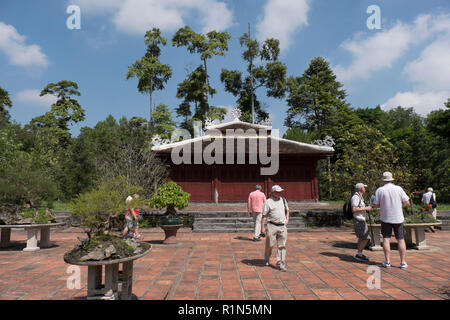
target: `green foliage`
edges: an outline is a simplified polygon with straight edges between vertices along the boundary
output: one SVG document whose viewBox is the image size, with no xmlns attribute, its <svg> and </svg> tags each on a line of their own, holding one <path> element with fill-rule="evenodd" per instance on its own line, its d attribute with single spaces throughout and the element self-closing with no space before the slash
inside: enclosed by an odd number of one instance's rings
<svg viewBox="0 0 450 320">
<path fill-rule="evenodd" d="M 156 106 L 155 110 L 152 115 L 153 121 L 153 133 L 160 135 L 164 139 L 171 139 L 171 134 L 175 128 L 176 123 L 172 121 L 171 113 L 167 105 L 163 104 L 159 104 L 161 105 Z"/>
<path fill-rule="evenodd" d="M 135 77 L 139 80 L 137 85 L 139 93 L 148 93 L 150 96 L 150 123 L 152 123 L 153 93 L 156 90 L 163 90 L 165 85 L 172 75 L 172 71 L 169 65 L 161 63 L 159 59 L 161 52 L 160 45 L 166 45 L 167 41 L 161 34 L 160 29 L 154 27 L 152 30 L 148 30 L 145 35 L 145 42 L 147 46 L 146 54 L 139 60 L 138 60 L 132 65 L 128 67 L 128 71 L 126 75 L 127 80 Z"/>
<path fill-rule="evenodd" d="M 24 219 L 27 218 L 32 218 L 32 223 L 39 224 L 45 224 L 54 219 L 53 218 L 53 217 L 45 212 L 49 209 L 42 207 L 41 207 L 37 209 L 29 209 L 23 210 L 23 212 L 22 216 Z"/>
<path fill-rule="evenodd" d="M 12 102 L 7 91 L 1 87 L 0 88 L 0 129 L 2 129 L 8 122 L 9 124 L 10 116 L 8 110 L 5 108 L 7 107 L 11 108 L 12 106 Z"/>
<path fill-rule="evenodd" d="M 187 207 L 190 196 L 190 194 L 183 191 L 179 185 L 174 182 L 167 182 L 160 186 L 150 200 L 149 205 L 152 207 L 160 209 L 167 208 L 166 214 L 171 215 L 176 213 L 175 209 L 183 209 Z"/>
<path fill-rule="evenodd" d="M 40 160 L 31 154 L 21 150 L 21 145 L 14 140 L 14 136 L 6 129 L 0 130 L 0 151 L 2 151 L 0 158 L 0 211 L 14 212 L 23 206 L 28 205 L 34 208 L 39 206 L 42 201 L 50 201 L 54 200 L 57 194 L 57 187 Z"/>
<path fill-rule="evenodd" d="M 143 193 L 143 189 L 141 187 L 129 184 L 125 177 L 118 177 L 114 179 L 103 181 L 97 188 L 83 193 L 74 199 L 69 205 L 71 211 L 82 219 L 82 226 L 87 228 L 86 231 L 90 239 L 93 235 L 102 235 L 104 231 L 110 228 L 111 219 L 126 211 L 128 207 L 125 201 L 128 195 Z M 148 200 L 143 197 L 139 197 L 135 204 L 136 207 L 141 206 Z"/>
<path fill-rule="evenodd" d="M 261 46 L 257 41 L 252 39 L 247 33 L 240 37 L 240 44 L 247 48 L 242 54 L 243 59 L 247 62 L 247 68 L 248 76 L 243 79 L 241 71 L 222 69 L 221 74 L 221 80 L 225 86 L 225 90 L 237 97 L 238 108 L 242 111 L 241 121 L 252 122 L 252 102 L 255 115 L 255 120 L 258 122 L 268 117 L 268 114 L 262 110 L 260 101 L 258 100 L 255 92 L 258 88 L 265 87 L 267 96 L 269 97 L 280 98 L 284 97 L 286 86 L 286 67 L 282 62 L 278 61 L 279 50 L 279 41 L 272 38 L 266 40 Z M 259 59 L 266 64 L 257 66 L 254 61 Z"/>
<path fill-rule="evenodd" d="M 312 60 L 308 68 L 301 77 L 292 77 L 288 78 L 287 82 L 289 94 L 287 100 L 287 102 L 290 107 L 287 113 L 288 115 L 285 122 L 288 127 L 300 127 L 311 131 L 316 130 L 321 139 L 325 128 L 329 126 L 334 118 L 336 112 L 347 105 L 345 101 L 346 93 L 342 88 L 344 86 L 336 80 L 336 77 L 330 67 L 329 62 L 321 57 Z"/>
<path fill-rule="evenodd" d="M 225 53 L 228 49 L 228 40 L 232 37 L 226 32 L 209 31 L 206 35 L 202 34 L 196 33 L 188 26 L 179 29 L 172 38 L 172 45 L 179 47 L 186 47 L 191 54 L 194 53 L 200 54 L 200 58 L 203 63 L 204 80 L 204 84 L 201 91 L 205 98 L 205 105 L 202 106 L 200 119 L 203 120 L 204 115 L 209 111 L 209 95 L 215 93 L 210 90 L 208 71 L 207 68 L 207 60 L 212 58 L 214 56 L 225 56 Z"/>
</svg>

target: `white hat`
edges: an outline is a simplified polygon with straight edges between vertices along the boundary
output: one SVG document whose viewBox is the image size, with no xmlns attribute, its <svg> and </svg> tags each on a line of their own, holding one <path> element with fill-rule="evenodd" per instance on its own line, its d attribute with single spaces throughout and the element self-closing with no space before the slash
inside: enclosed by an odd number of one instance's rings
<svg viewBox="0 0 450 320">
<path fill-rule="evenodd" d="M 283 189 L 278 185 L 274 185 L 272 188 L 272 192 L 281 192 L 285 190 Z"/>
<path fill-rule="evenodd" d="M 356 190 L 359 190 L 364 187 L 366 187 L 368 186 L 362 183 L 357 183 L 355 186 Z"/>
<path fill-rule="evenodd" d="M 390 172 L 384 172 L 381 179 L 383 181 L 390 182 L 388 181 L 392 181 L 395 179 L 392 177 L 392 173 Z"/>
<path fill-rule="evenodd" d="M 427 192 L 433 192 L 433 188 L 429 187 L 427 190 Z"/>
</svg>

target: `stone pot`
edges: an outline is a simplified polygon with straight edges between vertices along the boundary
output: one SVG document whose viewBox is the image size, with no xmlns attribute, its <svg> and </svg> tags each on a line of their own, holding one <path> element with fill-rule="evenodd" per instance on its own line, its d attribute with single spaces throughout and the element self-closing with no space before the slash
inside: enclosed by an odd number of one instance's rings
<svg viewBox="0 0 450 320">
<path fill-rule="evenodd" d="M 66 254 L 64 257 L 64 261 L 69 264 L 83 266 L 88 266 L 88 283 L 87 300 L 130 300 L 132 295 L 133 267 L 133 261 L 146 255 L 152 250 L 152 246 L 149 244 L 141 244 L 145 250 L 139 254 L 124 258 L 118 259 L 109 259 L 98 261 L 77 261 L 73 260 Z M 103 268 L 105 281 L 102 285 L 103 273 Z M 122 264 L 122 270 L 119 270 L 119 264 Z"/>
<path fill-rule="evenodd" d="M 179 228 L 182 227 L 182 224 L 175 224 L 177 225 L 172 224 L 170 225 L 161 225 L 160 227 L 164 230 L 165 234 L 165 239 L 163 243 L 166 244 L 173 244 L 177 243 L 176 235 Z"/>
</svg>

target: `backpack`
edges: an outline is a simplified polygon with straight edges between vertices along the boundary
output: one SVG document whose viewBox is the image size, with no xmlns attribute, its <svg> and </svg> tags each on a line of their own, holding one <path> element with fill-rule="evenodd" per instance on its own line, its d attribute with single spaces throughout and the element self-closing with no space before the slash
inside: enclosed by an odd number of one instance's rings
<svg viewBox="0 0 450 320">
<path fill-rule="evenodd" d="M 433 192 L 430 198 L 429 204 L 433 209 L 437 207 L 437 204 L 435 200 L 435 195 Z"/>
<path fill-rule="evenodd" d="M 347 220 L 351 220 L 353 217 L 353 212 L 351 200 L 353 196 L 353 194 L 345 203 L 343 207 L 343 214 L 345 219 Z M 360 199 L 360 204 L 361 202 L 361 197 Z"/>
</svg>

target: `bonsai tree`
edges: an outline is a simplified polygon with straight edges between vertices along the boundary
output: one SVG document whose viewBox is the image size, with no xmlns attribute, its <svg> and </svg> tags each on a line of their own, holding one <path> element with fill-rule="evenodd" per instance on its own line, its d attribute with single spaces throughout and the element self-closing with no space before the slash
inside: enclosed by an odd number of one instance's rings
<svg viewBox="0 0 450 320">
<path fill-rule="evenodd" d="M 84 228 L 90 240 L 91 236 L 104 235 L 106 231 L 110 231 L 111 227 L 111 220 L 116 217 L 125 212 L 128 208 L 125 200 L 128 195 L 138 193 L 143 193 L 143 188 L 141 187 L 128 184 L 125 177 L 119 177 L 114 179 L 105 181 L 100 184 L 98 188 L 81 194 L 77 198 L 73 200 L 69 206 L 72 212 L 81 218 L 81 224 Z M 145 202 L 145 198 L 134 199 L 134 207 L 139 206 Z"/>
<path fill-rule="evenodd" d="M 50 220 L 54 219 L 51 213 L 44 205 L 51 207 L 52 200 L 57 196 L 58 190 L 54 182 L 37 159 L 25 152 L 16 150 L 10 158 L 15 161 L 0 161 L 0 207 L 1 219 L 5 223 L 11 224 L 18 223 L 45 223 Z"/>
<path fill-rule="evenodd" d="M 183 191 L 179 185 L 174 182 L 167 182 L 160 186 L 157 190 L 151 199 L 149 203 L 150 206 L 160 209 L 167 208 L 165 214 L 167 216 L 171 217 L 177 214 L 176 209 L 183 209 L 187 207 L 190 196 L 190 194 Z"/>
<path fill-rule="evenodd" d="M 138 186 L 130 185 L 125 177 L 121 176 L 113 179 L 103 181 L 97 188 L 81 194 L 71 202 L 69 206 L 72 212 L 81 218 L 81 225 L 88 236 L 87 240 L 79 238 L 81 245 L 77 245 L 74 249 L 65 255 L 70 260 L 80 261 L 93 260 L 118 259 L 134 255 L 141 252 L 143 247 L 139 244 L 130 240 L 125 240 L 120 237 L 110 234 L 111 226 L 111 220 L 123 213 L 127 210 L 128 206 L 125 200 L 128 195 L 136 193 L 143 193 L 143 188 Z M 140 206 L 145 202 L 145 198 L 135 199 L 133 204 L 135 207 Z"/>
</svg>

